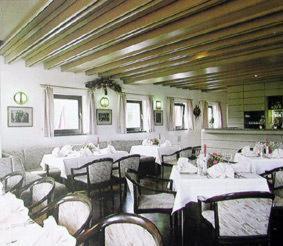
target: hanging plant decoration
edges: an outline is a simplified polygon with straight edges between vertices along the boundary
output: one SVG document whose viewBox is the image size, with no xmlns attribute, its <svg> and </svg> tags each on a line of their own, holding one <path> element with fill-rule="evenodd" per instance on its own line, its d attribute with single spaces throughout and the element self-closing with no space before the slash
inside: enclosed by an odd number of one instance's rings
<svg viewBox="0 0 283 246">
<path fill-rule="evenodd" d="M 198 105 L 196 105 L 193 110 L 193 113 L 196 119 L 197 118 L 200 116 L 201 112 L 201 111 Z"/>
<path fill-rule="evenodd" d="M 107 90 L 108 88 L 113 90 L 114 91 L 118 93 L 121 93 L 122 91 L 122 89 L 120 85 L 109 78 L 98 78 L 92 81 L 89 81 L 85 83 L 86 88 L 93 89 L 104 89 L 105 96 L 106 95 L 108 94 Z"/>
</svg>

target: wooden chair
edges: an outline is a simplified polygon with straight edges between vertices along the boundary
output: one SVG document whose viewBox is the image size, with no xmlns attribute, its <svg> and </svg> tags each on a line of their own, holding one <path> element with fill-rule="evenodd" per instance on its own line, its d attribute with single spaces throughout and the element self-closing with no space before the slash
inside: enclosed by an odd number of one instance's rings
<svg viewBox="0 0 283 246">
<path fill-rule="evenodd" d="M 98 159 L 88 163 L 80 167 L 76 168 L 71 168 L 71 174 L 72 188 L 76 184 L 80 184 L 86 187 L 89 198 L 91 195 L 91 191 L 97 191 L 97 189 L 99 193 L 100 207 L 100 211 L 102 215 L 102 208 L 103 210 L 102 201 L 103 199 L 102 190 L 109 187 L 112 195 L 112 205 L 114 210 L 114 196 L 112 178 L 112 171 L 113 159 L 109 158 L 101 158 L 103 159 Z"/>
<path fill-rule="evenodd" d="M 203 222 L 212 228 L 216 244 L 220 244 L 235 243 L 245 245 L 250 244 L 260 244 L 258 243 L 268 244 L 270 232 L 269 228 L 269 224 L 272 205 L 273 194 L 266 192 L 240 192 L 238 193 L 232 193 L 213 197 L 208 199 L 200 198 L 198 199 L 199 209 L 199 215 Z M 202 203 L 211 205 L 213 209 L 202 211 Z"/>
<path fill-rule="evenodd" d="M 103 219 L 102 221 L 95 225 L 77 238 L 77 244 L 88 243 L 89 240 L 95 238 L 93 237 L 98 237 L 99 240 L 95 239 L 95 245 L 135 245 L 139 242 L 139 245 L 158 246 L 162 246 L 163 244 L 161 235 L 157 227 L 149 220 L 141 216 L 133 214 L 123 213 L 124 214 L 111 215 Z"/>
<path fill-rule="evenodd" d="M 35 220 L 40 217 L 46 215 L 53 215 L 58 225 L 61 225 L 66 227 L 68 231 L 72 236 L 77 237 L 88 228 L 92 217 L 92 204 L 90 199 L 85 195 L 73 193 L 66 196 L 62 198 L 58 201 L 50 204 L 46 207 L 41 210 L 36 212 L 32 216 Z"/>
<path fill-rule="evenodd" d="M 1 183 L 3 184 L 4 192 L 9 192 L 14 193 L 17 197 L 19 194 L 20 190 L 22 187 L 24 179 L 22 172 L 13 172 L 6 175 L 2 178 L 0 180 Z"/>
<path fill-rule="evenodd" d="M 146 186 L 141 184 L 140 180 L 138 178 L 137 173 L 132 170 L 128 170 L 126 173 L 126 178 L 127 182 L 133 201 L 134 212 L 138 214 L 147 213 L 159 213 L 168 214 L 170 217 L 170 228 L 173 229 L 173 220 L 175 216 L 172 214 L 173 208 L 176 192 L 172 191 L 173 181 L 169 179 L 163 179 L 150 177 L 148 180 L 152 180 L 154 182 L 160 183 L 167 188 L 160 189 Z"/>
<path fill-rule="evenodd" d="M 51 203 L 53 200 L 55 186 L 55 182 L 53 178 L 49 177 L 45 177 L 43 178 L 35 181 L 22 188 L 21 192 L 20 193 L 20 198 L 24 200 L 25 204 L 25 205 L 29 210 L 31 214 L 34 213 L 39 210 Z"/>
<path fill-rule="evenodd" d="M 125 194 L 126 195 L 127 186 L 126 185 L 125 172 L 126 174 L 127 169 L 135 170 L 137 172 L 139 169 L 140 159 L 140 155 L 134 154 L 136 155 L 133 155 L 125 156 L 117 160 L 113 163 L 112 174 L 112 181 L 119 184 L 120 191 L 119 189 L 120 195 L 120 208 L 122 208 L 122 199 L 123 195 L 122 188 L 122 184 L 124 184 L 124 188 Z"/>
</svg>

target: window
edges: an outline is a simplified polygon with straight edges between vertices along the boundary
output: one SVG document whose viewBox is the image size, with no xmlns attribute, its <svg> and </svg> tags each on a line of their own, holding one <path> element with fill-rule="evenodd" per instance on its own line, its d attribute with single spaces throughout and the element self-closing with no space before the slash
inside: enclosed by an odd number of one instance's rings
<svg viewBox="0 0 283 246">
<path fill-rule="evenodd" d="M 74 135 L 78 134 L 82 134 L 82 98 L 81 96 L 58 95 L 54 95 L 54 132 L 55 136 Z"/>
<path fill-rule="evenodd" d="M 184 118 L 185 112 L 185 105 L 182 103 L 176 103 L 174 104 L 175 118 L 175 126 L 176 130 L 181 130 L 185 129 L 185 122 Z"/>
<path fill-rule="evenodd" d="M 126 120 L 126 124 L 127 132 L 139 132 L 143 131 L 143 124 L 142 105 L 142 101 L 128 100 L 127 101 L 127 105 Z"/>
<path fill-rule="evenodd" d="M 215 119 L 214 110 L 213 106 L 211 105 L 209 105 L 208 108 L 208 124 L 209 128 L 214 128 Z"/>
</svg>

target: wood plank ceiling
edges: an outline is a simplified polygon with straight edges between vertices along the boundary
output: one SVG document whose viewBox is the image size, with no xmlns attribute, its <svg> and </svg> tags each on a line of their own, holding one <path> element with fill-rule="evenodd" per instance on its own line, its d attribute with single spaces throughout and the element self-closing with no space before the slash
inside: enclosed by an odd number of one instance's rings
<svg viewBox="0 0 283 246">
<path fill-rule="evenodd" d="M 282 0 L 169 0 L 42 0 L 42 5 L 37 11 L 33 12 L 18 30 L 9 36 L 0 48 L 0 54 L 4 56 L 7 63 L 11 63 L 20 59 L 24 60 L 28 67 L 42 62 L 47 70 L 60 66 L 62 71 L 84 72 L 88 75 L 97 74 L 104 77 L 121 78 L 125 83 L 142 84 L 158 84 L 188 89 L 215 90 L 246 82 L 278 81 L 282 78 L 283 28 L 283 4 Z"/>
</svg>

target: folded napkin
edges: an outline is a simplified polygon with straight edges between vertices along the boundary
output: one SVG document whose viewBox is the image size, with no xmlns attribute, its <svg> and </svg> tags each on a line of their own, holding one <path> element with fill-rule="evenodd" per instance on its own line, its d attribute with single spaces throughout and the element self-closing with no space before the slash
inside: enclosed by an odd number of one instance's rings
<svg viewBox="0 0 283 246">
<path fill-rule="evenodd" d="M 71 145 L 66 145 L 62 147 L 58 155 L 62 157 L 63 157 L 67 156 L 73 152 L 72 147 Z"/>
<path fill-rule="evenodd" d="M 56 157 L 59 157 L 60 153 L 60 148 L 58 147 L 54 148 L 52 151 L 52 155 Z"/>
<path fill-rule="evenodd" d="M 159 146 L 162 147 L 171 147 L 172 145 L 172 143 L 168 140 L 164 140 L 166 141 Z"/>
<path fill-rule="evenodd" d="M 182 157 L 180 158 L 179 159 L 177 163 L 177 167 L 180 173 L 189 173 L 194 174 L 192 173 L 197 173 L 197 167 L 190 163 L 189 162 L 187 158 Z"/>
<path fill-rule="evenodd" d="M 83 148 L 79 151 L 80 155 L 80 156 L 85 157 L 85 156 L 89 156 L 93 155 L 93 153 L 89 148 L 85 147 Z"/>
<path fill-rule="evenodd" d="M 245 156 L 250 156 L 254 155 L 254 152 L 250 150 L 250 146 L 244 146 L 242 149 L 241 153 Z"/>
<path fill-rule="evenodd" d="M 43 223 L 43 229 L 41 234 L 39 238 L 34 244 L 34 245 L 39 246 L 52 245 L 69 246 L 76 245 L 76 241 L 74 237 L 71 236 L 65 227 L 58 225 L 57 224 L 54 218 L 55 217 L 49 216 Z"/>
<path fill-rule="evenodd" d="M 152 141 L 149 139 L 145 139 L 142 141 L 142 145 L 147 146 L 151 146 L 152 145 Z"/>
<path fill-rule="evenodd" d="M 271 157 L 274 158 L 283 158 L 283 149 L 276 149 L 272 152 Z"/>
<path fill-rule="evenodd" d="M 232 167 L 228 164 L 224 163 L 219 163 L 207 169 L 207 172 L 210 177 L 215 178 L 234 178 L 234 171 Z"/>
<path fill-rule="evenodd" d="M 100 154 L 112 154 L 117 152 L 115 148 L 113 147 L 115 146 L 109 145 L 105 148 L 104 149 L 100 149 Z"/>
</svg>

